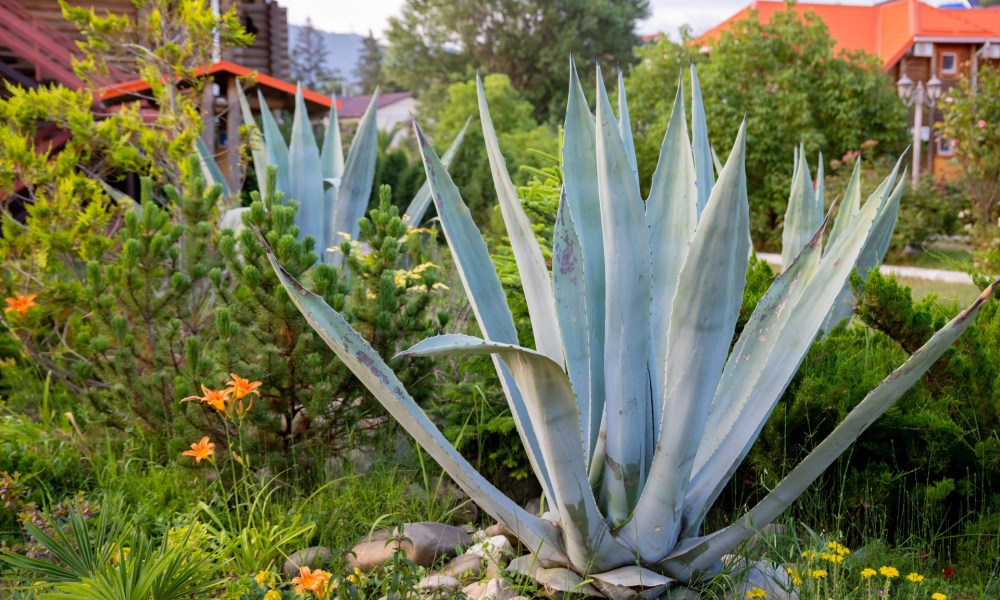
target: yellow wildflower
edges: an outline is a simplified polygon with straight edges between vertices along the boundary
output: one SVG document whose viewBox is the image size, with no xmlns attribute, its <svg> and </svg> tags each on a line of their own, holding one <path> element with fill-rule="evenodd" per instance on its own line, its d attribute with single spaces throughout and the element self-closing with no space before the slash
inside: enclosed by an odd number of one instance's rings
<svg viewBox="0 0 1000 600">
<path fill-rule="evenodd" d="M 275 583 L 274 575 L 270 571 L 262 570 L 255 575 L 254 579 L 258 586 L 262 588 L 267 588 L 272 587 Z"/>
<path fill-rule="evenodd" d="M 882 566 L 879 570 L 880 573 L 888 579 L 891 579 L 899 576 L 899 571 L 894 567 L 886 566 Z"/>
<path fill-rule="evenodd" d="M 813 560 L 817 557 L 815 552 L 811 550 L 807 550 L 802 552 L 801 556 L 811 562 Z"/>
<path fill-rule="evenodd" d="M 945 594 L 938 592 L 936 592 L 932 594 L 931 599 L 934 600 L 947 600 L 947 596 Z"/>
<path fill-rule="evenodd" d="M 907 575 L 907 579 L 912 582 L 917 583 L 921 583 L 925 577 L 915 572 L 912 572 Z"/>
<path fill-rule="evenodd" d="M 803 581 L 797 570 L 792 568 L 786 568 L 786 571 L 790 576 L 792 583 L 797 586 L 802 585 Z"/>
<path fill-rule="evenodd" d="M 356 587 L 360 587 L 364 579 L 364 576 L 362 572 L 358 567 L 354 567 L 354 572 L 352 575 L 348 576 L 347 580 Z"/>
<path fill-rule="evenodd" d="M 850 550 L 846 547 L 835 541 L 830 541 L 828 544 L 828 548 L 838 555 L 843 556 L 850 553 Z"/>
<path fill-rule="evenodd" d="M 828 574 L 826 570 L 821 569 L 817 569 L 812 571 L 810 573 L 812 577 L 817 579 L 826 577 Z"/>
<path fill-rule="evenodd" d="M 271 589 L 264 596 L 263 600 L 281 600 L 281 594 L 279 591 Z"/>
<path fill-rule="evenodd" d="M 865 568 L 860 572 L 861 577 L 866 579 L 871 577 L 877 574 L 877 572 L 873 569 L 869 568 Z"/>
<path fill-rule="evenodd" d="M 752 589 L 746 592 L 746 597 L 751 599 L 760 598 L 766 598 L 766 592 L 762 589 L 758 587 L 753 587 Z"/>
</svg>

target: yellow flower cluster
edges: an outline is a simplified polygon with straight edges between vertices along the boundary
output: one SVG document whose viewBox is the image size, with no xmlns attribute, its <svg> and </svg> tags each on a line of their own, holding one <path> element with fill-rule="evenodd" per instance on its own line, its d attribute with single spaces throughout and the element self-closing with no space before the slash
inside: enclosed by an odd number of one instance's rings
<svg viewBox="0 0 1000 600">
<path fill-rule="evenodd" d="M 425 262 L 409 270 L 397 270 L 394 275 L 394 281 L 396 286 L 402 288 L 406 288 L 412 291 L 421 292 L 427 291 L 427 286 L 423 282 L 416 285 L 410 285 L 411 283 L 423 281 L 423 274 L 426 270 L 439 268 L 437 265 L 431 262 Z M 439 290 L 448 290 L 449 288 L 444 283 L 437 282 L 432 285 L 430 289 Z"/>
<path fill-rule="evenodd" d="M 766 591 L 758 587 L 753 587 L 752 589 L 746 592 L 746 597 L 752 599 L 762 598 L 766 598 Z"/>
<path fill-rule="evenodd" d="M 887 566 L 883 566 L 879 568 L 879 573 L 888 579 L 899 577 L 899 571 L 895 567 Z"/>
</svg>

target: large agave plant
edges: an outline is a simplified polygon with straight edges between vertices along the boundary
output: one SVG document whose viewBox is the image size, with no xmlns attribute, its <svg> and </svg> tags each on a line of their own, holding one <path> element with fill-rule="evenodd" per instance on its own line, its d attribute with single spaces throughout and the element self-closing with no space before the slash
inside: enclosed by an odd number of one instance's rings
<svg viewBox="0 0 1000 600">
<path fill-rule="evenodd" d="M 715 176 L 696 75 L 693 79 L 692 144 L 679 89 L 648 199 L 641 198 L 622 82 L 617 119 L 598 74 L 596 120 L 572 69 L 563 148 L 563 192 L 555 229 L 550 274 L 508 174 L 480 85 L 479 98 L 482 127 L 501 208 L 521 276 L 537 349 L 520 347 L 505 296 L 485 245 L 443 165 L 417 129 L 435 207 L 483 337 L 444 335 L 424 340 L 404 355 L 491 354 L 534 472 L 542 485 L 551 512 L 541 517 L 526 512 L 477 473 L 447 442 L 368 343 L 340 315 L 283 271 L 272 255 L 271 261 L 294 301 L 320 335 L 402 425 L 485 511 L 515 532 L 533 554 L 514 563 L 552 586 L 598 593 L 578 576 L 586 574 L 605 591 L 620 586 L 652 588 L 697 582 L 720 570 L 723 558 L 775 518 L 945 351 L 975 316 L 993 288 L 939 332 L 857 406 L 837 428 L 754 508 L 721 531 L 702 532 L 705 515 L 749 450 L 827 316 L 890 202 L 886 194 L 876 194 L 857 210 L 843 210 L 843 225 L 823 252 L 824 219 L 761 300 L 734 346 L 733 339 L 751 249 L 744 161 L 746 126 L 741 127 L 728 160 Z"/>
<path fill-rule="evenodd" d="M 360 121 L 345 161 L 335 97 L 333 97 L 321 150 L 318 146 L 304 101 L 300 86 L 296 94 L 291 139 L 287 144 L 262 94 L 258 91 L 262 125 L 261 138 L 250 146 L 260 192 L 267 189 L 264 180 L 269 164 L 278 166 L 277 189 L 287 199 L 293 199 L 300 204 L 294 220 L 301 240 L 310 235 L 316 242 L 320 256 L 324 262 L 335 264 L 343 257 L 335 251 L 345 236 L 355 240 L 358 235 L 358 222 L 367 209 L 374 179 L 377 156 L 377 89 Z M 226 186 L 220 170 L 199 137 L 196 142 L 203 173 L 209 182 Z M 425 185 L 418 192 L 407 211 L 408 222 L 419 223 L 430 202 L 430 189 Z M 236 84 L 244 124 L 252 131 L 257 131 L 256 122 L 242 87 Z M 246 207 L 228 210 L 220 223 L 222 227 L 237 228 L 242 225 L 242 215 Z M 465 133 L 464 126 L 444 156 L 446 166 L 457 151 Z"/>
</svg>

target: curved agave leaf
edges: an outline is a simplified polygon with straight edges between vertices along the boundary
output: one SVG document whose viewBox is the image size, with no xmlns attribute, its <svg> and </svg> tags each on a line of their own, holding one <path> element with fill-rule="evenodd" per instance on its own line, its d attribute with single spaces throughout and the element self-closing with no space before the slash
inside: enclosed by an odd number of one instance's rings
<svg viewBox="0 0 1000 600">
<path fill-rule="evenodd" d="M 622 524 L 631 511 L 645 482 L 647 453 L 652 451 L 639 437 L 645 432 L 651 417 L 651 400 L 648 371 L 650 286 L 650 252 L 643 203 L 624 148 L 598 67 L 597 80 L 597 178 L 604 243 L 605 272 L 607 279 L 604 302 L 606 311 L 604 361 L 606 424 L 606 456 L 602 491 L 606 501 L 605 513 L 613 525 Z"/>
<path fill-rule="evenodd" d="M 828 217 L 821 224 L 799 256 L 774 282 L 759 302 L 729 358 L 713 400 L 705 435 L 695 460 L 694 474 L 684 502 L 684 537 L 695 536 L 707 512 L 746 455 L 805 354 L 815 334 L 808 329 L 828 311 L 823 305 L 832 303 L 840 284 L 826 285 L 829 281 L 819 282 L 822 287 L 811 286 L 818 276 L 830 278 L 849 275 L 851 260 L 861 246 L 866 231 L 857 226 L 858 237 L 854 246 L 841 244 L 837 256 L 820 264 L 823 236 Z M 808 298 L 811 321 L 795 310 L 799 299 Z M 844 267 L 837 274 L 830 271 L 838 266 Z M 825 294 L 817 298 L 808 293 Z M 788 341 L 789 334 L 794 334 L 794 340 Z"/>
<path fill-rule="evenodd" d="M 741 304 L 750 249 L 749 206 L 746 191 L 745 156 L 746 124 L 744 120 L 730 155 L 699 223 L 680 274 L 678 287 L 670 316 L 664 392 L 665 403 L 660 428 L 661 432 L 648 481 L 633 515 L 619 535 L 634 543 L 643 559 L 650 562 L 659 561 L 672 550 L 679 537 L 682 508 L 699 443 L 702 437 L 713 397 L 725 364 Z M 720 245 L 719 240 L 731 241 Z"/>
<path fill-rule="evenodd" d="M 230 198 L 232 194 L 228 183 L 223 176 L 217 162 L 201 137 L 199 135 L 195 140 L 195 145 L 202 174 L 208 186 L 219 185 L 222 187 L 224 198 Z"/>
<path fill-rule="evenodd" d="M 801 144 L 796 150 L 797 160 L 792 182 L 792 187 L 785 215 L 782 236 L 782 263 L 786 268 L 793 263 L 795 259 L 813 236 L 823 216 L 821 212 L 817 218 L 815 209 L 817 201 L 804 149 Z"/>
<path fill-rule="evenodd" d="M 879 253 L 881 240 L 885 239 L 885 246 L 887 250 L 898 212 L 898 204 L 902 193 L 904 177 L 900 178 L 900 183 L 892 188 L 904 156 L 901 156 L 890 174 L 869 197 L 866 203 L 877 203 L 880 207 L 879 217 L 873 226 L 873 231 L 857 260 L 855 267 L 864 281 L 870 269 L 878 268 L 886 250 Z M 855 305 L 855 300 L 849 282 L 845 282 L 838 298 L 831 309 L 822 327 L 825 332 L 843 320 L 851 316 Z"/>
<path fill-rule="evenodd" d="M 295 223 L 298 228 L 300 237 L 311 236 L 316 242 L 320 255 L 324 255 L 329 242 L 324 224 L 328 221 L 328 213 L 322 182 L 317 176 L 322 170 L 318 148 L 302 95 L 301 86 L 296 90 L 295 107 L 288 158 L 289 195 L 291 199 L 298 201 L 300 207 L 295 215 Z"/>
<path fill-rule="evenodd" d="M 839 236 L 847 227 L 849 223 L 860 211 L 861 188 L 860 184 L 861 162 L 861 157 L 859 156 L 856 161 L 852 174 L 844 193 L 844 199 L 838 212 L 828 240 L 827 245 L 831 246 Z"/>
<path fill-rule="evenodd" d="M 589 484 L 583 453 L 579 414 L 574 393 L 569 380 L 561 365 L 542 353 L 514 345 L 491 342 L 466 335 L 452 334 L 425 339 L 399 355 L 430 356 L 446 354 L 499 354 L 507 365 L 524 397 L 532 428 L 546 433 L 539 436 L 542 458 L 550 470 L 555 495 L 552 499 L 560 518 L 566 552 L 573 566 L 582 573 L 592 569 L 602 570 L 635 560 L 633 554 L 615 540 L 598 508 Z"/>
<path fill-rule="evenodd" d="M 660 565 L 672 576 L 685 580 L 711 570 L 720 559 L 777 517 L 810 485 L 880 416 L 908 389 L 912 386 L 961 334 L 976 317 L 986 301 L 996 293 L 999 281 L 995 281 L 972 304 L 936 333 L 918 350 L 888 376 L 853 409 L 836 428 L 759 503 L 735 523 L 712 535 L 692 540 Z"/>
<path fill-rule="evenodd" d="M 336 243 L 340 231 L 349 234 L 352 239 L 357 239 L 359 230 L 358 221 L 364 216 L 371 194 L 377 157 L 377 103 L 380 92 L 376 89 L 353 138 L 335 201 L 328 214 L 333 216 L 322 222 L 326 225 L 327 244 Z M 338 253 L 331 253 L 326 255 L 331 262 L 338 264 L 344 257 Z"/>
<path fill-rule="evenodd" d="M 566 199 L 565 189 L 563 187 L 553 233 L 552 268 L 552 284 L 556 316 L 564 349 L 567 371 L 576 396 L 584 445 L 583 450 L 586 464 L 590 465 L 591 437 L 597 434 L 598 423 L 591 425 L 591 362 L 589 340 L 589 321 L 585 283 L 584 256 Z"/>
<path fill-rule="evenodd" d="M 250 149 L 257 181 L 258 190 L 262 197 L 266 193 L 267 187 L 266 179 L 268 166 L 267 152 L 264 139 L 255 119 L 242 86 L 237 78 L 236 87 L 243 123 L 250 135 Z"/>
<path fill-rule="evenodd" d="M 615 585 L 632 588 L 643 587 L 653 587 L 672 584 L 674 580 L 666 576 L 646 568 L 635 565 L 628 565 L 605 572 L 590 574 L 591 578 Z"/>
<path fill-rule="evenodd" d="M 267 161 L 267 165 L 274 165 L 278 166 L 277 175 L 277 190 L 283 193 L 286 201 L 290 198 L 290 190 L 288 170 L 289 166 L 289 149 L 260 89 L 258 89 L 258 98 L 260 107 Z"/>
<path fill-rule="evenodd" d="M 712 149 L 708 139 L 707 124 L 700 86 L 695 67 L 693 61 L 690 65 L 692 88 L 692 131 L 694 159 L 696 170 L 696 179 L 698 194 L 698 200 L 697 205 L 699 214 L 704 210 L 708 202 L 714 182 Z"/>
<path fill-rule="evenodd" d="M 591 426 L 589 456 L 597 457 L 596 446 L 601 438 L 598 431 L 603 419 L 605 395 L 604 365 L 605 331 L 605 276 L 604 249 L 597 172 L 595 120 L 589 108 L 572 58 L 570 64 L 570 81 L 562 151 L 563 177 L 566 201 L 578 234 L 583 255 L 586 299 L 589 332 L 591 413 L 589 419 Z M 604 468 L 603 464 L 594 466 Z"/>
<path fill-rule="evenodd" d="M 321 151 L 322 175 L 324 179 L 339 178 L 343 176 L 345 165 L 343 149 L 338 115 L 336 94 L 331 94 L 331 106 Z M 328 189 L 328 203 L 332 203 L 336 197 L 330 197 Z"/>
<path fill-rule="evenodd" d="M 417 226 L 423 221 L 424 215 L 432 200 L 429 183 L 425 181 L 414 197 L 405 211 L 402 218 L 408 225 Z M 472 117 L 469 116 L 463 126 L 441 158 L 442 165 L 447 169 L 461 145 Z"/>
<path fill-rule="evenodd" d="M 521 280 L 536 345 L 539 351 L 561 365 L 564 361 L 549 274 L 542 252 L 530 223 L 522 207 L 515 188 L 506 169 L 505 163 L 493 125 L 481 79 L 478 75 L 476 79 L 478 102 L 482 129 L 493 180 L 501 211 Z"/>
<path fill-rule="evenodd" d="M 319 296 L 308 291 L 281 267 L 265 240 L 260 237 L 270 262 L 290 297 L 313 328 L 342 361 L 416 441 L 436 460 L 464 491 L 492 516 L 507 526 L 532 549 L 542 549 L 550 554 L 565 559 L 558 529 L 541 519 L 530 514 L 504 495 L 484 478 L 456 451 L 404 389 L 402 384 L 373 348 L 335 311 Z"/>
<path fill-rule="evenodd" d="M 825 199 L 824 162 L 822 151 L 818 152 L 818 159 L 817 174 L 814 183 L 816 203 L 814 217 L 814 222 L 818 224 L 825 219 Z"/>
<path fill-rule="evenodd" d="M 443 229 L 462 282 L 481 331 L 486 339 L 511 344 L 517 344 L 517 335 L 501 284 L 484 242 L 456 187 L 428 142 L 419 126 L 414 123 L 418 143 L 422 153 L 428 182 Z M 540 459 L 539 433 L 526 425 L 530 420 L 522 398 L 509 371 L 495 356 L 494 363 L 529 460 L 547 496 L 555 497 L 547 467 Z"/>
<path fill-rule="evenodd" d="M 650 247 L 652 251 L 651 272 L 652 297 L 658 300 L 651 303 L 650 324 L 651 355 L 649 368 L 653 401 L 652 417 L 655 430 L 655 439 L 659 439 L 663 396 L 663 375 L 666 369 L 668 328 L 671 307 L 677 288 L 679 274 L 697 225 L 698 218 L 696 177 L 692 151 L 688 136 L 683 96 L 683 78 L 679 78 L 673 109 L 660 151 L 659 159 L 653 176 L 649 197 L 646 202 L 646 221 L 649 228 Z"/>
<path fill-rule="evenodd" d="M 620 68 L 617 70 L 618 96 L 618 119 L 619 129 L 629 163 L 636 180 L 636 186 L 639 187 L 639 180 L 636 156 L 628 110 L 623 74 Z"/>
</svg>

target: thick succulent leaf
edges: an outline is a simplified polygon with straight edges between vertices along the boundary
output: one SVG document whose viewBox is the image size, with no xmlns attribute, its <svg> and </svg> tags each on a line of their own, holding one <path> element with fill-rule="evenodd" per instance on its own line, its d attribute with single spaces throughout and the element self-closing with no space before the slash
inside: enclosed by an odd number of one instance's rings
<svg viewBox="0 0 1000 600">
<path fill-rule="evenodd" d="M 814 217 L 814 222 L 818 224 L 824 219 L 825 211 L 825 196 L 824 165 L 822 152 L 818 152 L 818 162 L 816 178 L 814 182 L 815 196 L 816 201 Z"/>
<path fill-rule="evenodd" d="M 340 231 L 349 234 L 352 239 L 357 239 L 359 230 L 358 222 L 366 212 L 372 189 L 377 157 L 377 105 L 379 92 L 377 88 L 363 116 L 351 144 L 337 196 L 331 211 L 332 217 L 325 221 L 328 239 L 333 246 L 337 243 Z M 342 260 L 342 254 L 334 253 L 329 256 L 336 263 Z"/>
<path fill-rule="evenodd" d="M 850 221 L 860 212 L 861 202 L 861 187 L 860 183 L 861 163 L 860 155 L 856 161 L 852 174 L 844 193 L 844 197 L 837 215 L 827 243 L 828 247 L 832 245 L 839 236 L 847 227 Z"/>
<path fill-rule="evenodd" d="M 691 72 L 692 92 L 692 139 L 698 196 L 697 206 L 699 214 L 704 210 L 709 199 L 714 182 L 712 150 L 708 139 L 707 122 L 700 86 L 695 67 L 692 61 L 690 68 Z"/>
<path fill-rule="evenodd" d="M 533 577 L 538 584 L 555 590 L 585 597 L 604 597 L 594 586 L 586 582 L 578 573 L 563 567 L 555 567 L 551 568 L 539 568 L 535 569 Z"/>
<path fill-rule="evenodd" d="M 237 78 L 236 87 L 243 123 L 249 133 L 250 150 L 256 176 L 259 193 L 263 196 L 267 189 L 266 178 L 268 166 L 267 150 L 262 133 L 258 127 L 244 90 Z"/>
<path fill-rule="evenodd" d="M 816 196 L 803 147 L 800 145 L 796 152 L 799 157 L 797 161 L 797 167 L 794 173 L 791 190 L 785 215 L 782 236 L 782 264 L 786 267 L 792 264 L 794 260 L 813 236 L 822 218 L 822 212 L 816 219 Z"/>
<path fill-rule="evenodd" d="M 619 68 L 617 72 L 618 94 L 618 121 L 620 134 L 624 144 L 626 155 L 629 161 L 630 166 L 636 178 L 636 186 L 639 187 L 639 180 L 636 155 L 627 104 L 627 100 L 623 74 L 622 70 Z"/>
<path fill-rule="evenodd" d="M 780 382 L 771 380 L 785 374 L 774 370 L 787 368 L 791 365 L 774 364 L 771 359 L 793 312 L 792 308 L 803 295 L 803 291 L 813 279 L 819 268 L 826 218 L 794 262 L 778 276 L 758 303 L 728 359 L 713 401 L 702 441 L 695 460 L 693 477 L 685 498 L 682 537 L 695 536 L 706 513 L 735 469 L 742 461 L 755 435 L 744 435 L 751 431 L 750 420 L 766 410 L 768 415 L 779 396 L 774 386 Z"/>
<path fill-rule="evenodd" d="M 561 365 L 564 361 L 549 273 L 540 247 L 529 220 L 522 207 L 515 188 L 510 178 L 493 125 L 481 79 L 477 74 L 476 82 L 480 117 L 487 154 L 496 191 L 511 247 L 518 268 L 536 346 L 539 351 Z"/>
<path fill-rule="evenodd" d="M 733 524 L 716 533 L 701 539 L 691 540 L 682 551 L 675 554 L 661 564 L 667 573 L 686 581 L 694 574 L 708 571 L 715 564 L 783 512 L 879 417 L 930 368 L 933 363 L 952 345 L 976 317 L 984 304 L 995 292 L 999 282 L 994 282 L 972 304 L 936 333 L 901 366 L 892 372 L 853 409 L 836 428 L 763 499 L 743 517 Z"/>
<path fill-rule="evenodd" d="M 604 377 L 605 276 L 604 249 L 597 172 L 595 120 L 589 109 L 576 69 L 571 60 L 570 69 L 570 81 L 562 151 L 563 177 L 566 199 L 583 250 L 586 302 L 588 309 L 589 344 L 591 361 L 591 413 L 589 420 L 591 427 L 589 456 L 595 456 L 594 448 L 599 438 L 598 430 L 604 411 L 605 386 Z"/>
<path fill-rule="evenodd" d="M 290 184 L 288 171 L 289 165 L 289 149 L 260 89 L 258 89 L 258 97 L 260 108 L 264 139 L 264 146 L 266 151 L 267 165 L 277 165 L 277 175 L 276 186 L 277 190 L 283 193 L 286 201 L 290 198 Z"/>
<path fill-rule="evenodd" d="M 597 430 L 591 427 L 591 367 L 589 337 L 589 325 L 583 253 L 566 199 L 564 187 L 561 197 L 553 234 L 552 267 L 552 286 L 556 313 L 568 374 L 577 399 L 584 445 L 584 457 L 589 466 L 592 446 L 590 438 Z"/>
<path fill-rule="evenodd" d="M 607 277 L 604 305 L 606 310 L 604 359 L 605 405 L 608 416 L 606 427 L 607 440 L 603 489 L 607 502 L 605 513 L 614 525 L 622 523 L 634 507 L 645 480 L 648 449 L 638 432 L 645 434 L 651 414 L 651 397 L 648 372 L 650 289 L 650 252 L 644 207 L 636 180 L 633 175 L 598 68 L 597 81 L 597 175 L 604 243 L 605 272 Z"/>
<path fill-rule="evenodd" d="M 261 237 L 267 251 L 269 261 L 292 300 L 312 327 L 394 418 L 442 467 L 464 491 L 489 514 L 507 526 L 531 549 L 546 548 L 550 554 L 565 556 L 558 530 L 550 524 L 530 514 L 504 495 L 477 472 L 450 444 L 406 391 L 393 372 L 362 336 L 351 327 L 341 315 L 328 306 L 321 297 L 308 291 L 280 266 L 276 258 Z"/>
<path fill-rule="evenodd" d="M 415 129 L 434 203 L 461 280 L 481 331 L 488 340 L 517 345 L 517 334 L 509 307 L 486 245 L 456 187 L 419 127 L 415 122 Z M 529 427 L 530 420 L 522 398 L 507 368 L 494 356 L 494 363 L 530 463 L 548 497 L 554 497 L 547 466 L 541 460 L 541 453 L 536 432 Z"/>
<path fill-rule="evenodd" d="M 317 176 L 322 171 L 319 152 L 300 87 L 298 87 L 295 100 L 296 106 L 289 149 L 288 161 L 289 191 L 290 198 L 298 201 L 299 207 L 295 217 L 295 223 L 299 230 L 300 239 L 310 235 L 315 240 L 321 256 L 326 254 L 325 250 L 332 244 L 325 229 L 329 214 L 325 200 L 323 185 L 321 178 Z"/>
<path fill-rule="evenodd" d="M 666 576 L 646 568 L 635 565 L 627 565 L 606 572 L 590 574 L 590 577 L 613 585 L 633 588 L 644 587 L 653 587 L 663 585 L 669 585 L 675 581 Z"/>
<path fill-rule="evenodd" d="M 652 298 L 649 327 L 651 344 L 650 375 L 653 403 L 652 417 L 654 425 L 658 427 L 661 419 L 663 382 L 662 378 L 666 368 L 667 342 L 670 309 L 678 284 L 678 277 L 688 251 L 688 246 L 694 234 L 698 217 L 695 167 L 687 129 L 683 95 L 683 79 L 680 78 L 669 123 L 661 147 L 657 166 L 653 176 L 649 197 L 646 202 L 646 217 L 652 254 L 651 267 Z M 659 430 L 655 429 L 654 437 L 658 438 Z"/>
<path fill-rule="evenodd" d="M 331 106 L 321 151 L 322 175 L 324 179 L 342 178 L 345 167 L 345 162 L 337 108 L 336 94 L 331 94 Z"/>
<path fill-rule="evenodd" d="M 659 439 L 648 482 L 634 513 L 621 534 L 627 540 L 637 539 L 636 545 L 644 560 L 654 562 L 663 558 L 672 550 L 679 536 L 683 502 L 714 394 L 725 365 L 741 304 L 750 248 L 749 207 L 746 189 L 745 156 L 746 124 L 744 120 L 732 151 L 703 213 L 681 271 L 670 317 L 665 377 L 664 405 Z"/>
<path fill-rule="evenodd" d="M 499 354 L 507 365 L 524 397 L 531 424 L 538 434 L 542 456 L 551 474 L 555 496 L 550 499 L 559 515 L 565 549 L 572 565 L 582 572 L 594 568 L 602 570 L 635 560 L 633 555 L 615 540 L 599 510 L 589 484 L 584 460 L 578 408 L 571 384 L 561 365 L 541 353 L 514 345 L 491 342 L 466 335 L 452 334 L 425 339 L 400 355 L 429 356 L 448 354 Z"/>
<path fill-rule="evenodd" d="M 883 237 L 890 240 L 898 211 L 898 205 L 902 190 L 902 184 L 893 188 L 903 157 L 901 156 L 892 172 L 867 199 L 866 203 L 875 203 L 881 208 L 870 236 L 856 262 L 855 267 L 864 281 L 870 269 L 878 267 L 884 254 L 878 255 L 879 241 Z M 832 307 L 822 327 L 827 332 L 844 319 L 852 315 L 856 303 L 849 282 L 845 282 L 838 298 Z"/>
<path fill-rule="evenodd" d="M 425 181 L 414 197 L 405 211 L 402 218 L 408 225 L 417 226 L 422 222 L 427 209 L 431 203 L 431 193 L 429 182 Z M 441 158 L 442 163 L 447 170 L 461 145 L 472 117 L 469 116 L 463 126 Z"/>
<path fill-rule="evenodd" d="M 221 172 L 221 170 L 214 157 L 200 136 L 197 136 L 195 142 L 196 149 L 198 156 L 202 174 L 208 186 L 219 185 L 222 187 L 224 197 L 229 198 L 232 194 L 228 184 Z"/>
</svg>

